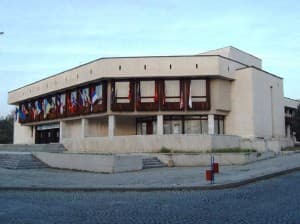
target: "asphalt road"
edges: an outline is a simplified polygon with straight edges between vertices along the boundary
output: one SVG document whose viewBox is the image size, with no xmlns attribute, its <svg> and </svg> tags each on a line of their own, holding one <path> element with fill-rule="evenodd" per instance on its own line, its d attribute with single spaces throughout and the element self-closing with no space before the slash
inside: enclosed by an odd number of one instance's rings
<svg viewBox="0 0 300 224">
<path fill-rule="evenodd" d="M 224 190 L 202 191 L 151 192 L 44 192 L 0 191 L 0 223 L 11 224 L 60 223 L 70 223 L 74 224 L 91 223 L 120 223 L 124 224 L 129 223 L 176 223 L 180 224 L 193 223 L 228 223 L 232 224 L 237 223 L 253 223 L 257 224 L 262 223 L 266 224 L 269 223 L 300 223 L 300 172 L 296 172 L 287 175 L 259 182 L 238 188 Z"/>
</svg>

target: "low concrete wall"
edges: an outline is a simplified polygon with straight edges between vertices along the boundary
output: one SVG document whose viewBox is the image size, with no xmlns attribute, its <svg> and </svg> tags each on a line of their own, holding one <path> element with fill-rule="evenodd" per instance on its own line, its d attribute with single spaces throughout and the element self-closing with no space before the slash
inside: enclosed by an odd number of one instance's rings
<svg viewBox="0 0 300 224">
<path fill-rule="evenodd" d="M 105 155 L 89 154 L 67 153 L 55 153 L 39 152 L 35 152 L 34 155 L 43 162 L 53 168 L 68 169 L 84 171 L 100 172 L 105 173 L 112 173 L 132 171 L 141 170 L 143 165 L 142 162 L 142 157 L 137 155 Z"/>
<path fill-rule="evenodd" d="M 249 149 L 254 149 L 258 151 L 256 152 L 261 152 L 272 151 L 278 153 L 280 152 L 282 148 L 290 147 L 294 146 L 294 143 L 292 139 L 290 138 L 270 139 L 262 139 L 255 138 L 251 139 L 241 139 L 240 144 L 240 148 Z"/>
<path fill-rule="evenodd" d="M 145 157 L 152 157 L 154 156 L 161 160 L 163 163 L 168 164 L 169 161 L 172 160 L 175 166 L 183 167 L 196 166 L 210 166 L 210 154 L 206 153 L 172 153 L 168 154 L 158 153 L 142 154 Z M 215 161 L 222 165 L 240 165 L 249 163 L 273 157 L 275 156 L 275 152 L 267 152 L 263 153 L 213 153 Z"/>
<path fill-rule="evenodd" d="M 134 135 L 135 136 L 121 136 L 107 137 L 75 139 L 63 139 L 62 142 L 67 149 L 71 152 L 84 152 L 107 153 L 123 153 L 146 152 L 159 152 L 163 146 L 164 147 L 174 150 L 184 151 L 188 152 L 189 151 L 204 152 L 213 148 L 238 148 L 240 145 L 240 137 L 236 136 L 220 135 L 142 135 L 138 136 Z"/>
</svg>

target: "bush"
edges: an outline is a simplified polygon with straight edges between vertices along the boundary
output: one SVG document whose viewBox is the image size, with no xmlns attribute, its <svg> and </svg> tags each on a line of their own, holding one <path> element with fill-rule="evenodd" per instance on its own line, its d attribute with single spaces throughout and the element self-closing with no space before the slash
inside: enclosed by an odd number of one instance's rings
<svg viewBox="0 0 300 224">
<path fill-rule="evenodd" d="M 172 151 L 172 150 L 166 147 L 162 147 L 160 151 L 160 153 L 171 153 Z"/>
</svg>

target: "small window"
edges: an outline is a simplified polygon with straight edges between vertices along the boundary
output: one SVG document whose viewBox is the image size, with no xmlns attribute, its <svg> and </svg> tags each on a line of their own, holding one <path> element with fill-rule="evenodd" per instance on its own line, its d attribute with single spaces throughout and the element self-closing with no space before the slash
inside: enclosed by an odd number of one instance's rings
<svg viewBox="0 0 300 224">
<path fill-rule="evenodd" d="M 121 70 L 121 65 L 119 65 L 119 70 Z"/>
<path fill-rule="evenodd" d="M 147 68 L 146 64 L 145 66 L 144 64 L 144 70 L 148 69 Z"/>
<path fill-rule="evenodd" d="M 170 71 L 172 68 L 172 64 L 169 65 Z"/>
<path fill-rule="evenodd" d="M 198 64 L 196 64 L 196 69 L 198 69 Z"/>
</svg>

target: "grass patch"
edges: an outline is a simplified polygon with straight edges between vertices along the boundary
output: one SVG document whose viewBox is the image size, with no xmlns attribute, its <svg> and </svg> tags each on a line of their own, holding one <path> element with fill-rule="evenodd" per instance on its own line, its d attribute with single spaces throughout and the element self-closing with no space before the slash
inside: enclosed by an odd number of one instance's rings
<svg viewBox="0 0 300 224">
<path fill-rule="evenodd" d="M 210 151 L 206 151 L 209 153 L 211 152 L 214 153 L 247 153 L 256 152 L 256 150 L 254 149 L 249 149 L 233 148 L 223 148 L 221 149 L 214 149 Z"/>
<path fill-rule="evenodd" d="M 300 151 L 300 146 L 295 146 L 297 147 L 291 147 L 283 148 L 282 151 Z"/>
<path fill-rule="evenodd" d="M 160 150 L 160 153 L 171 153 L 172 151 L 172 150 L 166 147 L 162 147 Z"/>
</svg>

